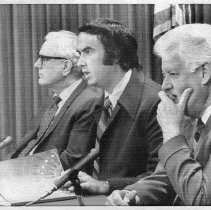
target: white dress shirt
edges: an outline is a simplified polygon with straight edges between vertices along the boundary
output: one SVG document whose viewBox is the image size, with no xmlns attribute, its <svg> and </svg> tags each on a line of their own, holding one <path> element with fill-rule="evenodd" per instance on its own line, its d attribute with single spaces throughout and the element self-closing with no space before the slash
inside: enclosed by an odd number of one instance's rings
<svg viewBox="0 0 211 210">
<path fill-rule="evenodd" d="M 114 88 L 112 94 L 107 94 L 109 93 L 105 91 L 105 97 L 109 96 L 109 98 L 112 104 L 112 109 L 114 109 L 114 107 L 115 107 L 118 100 L 122 94 L 124 90 L 130 79 L 132 72 L 131 68 L 124 76 L 120 81 Z"/>
<path fill-rule="evenodd" d="M 206 124 L 208 120 L 209 116 L 210 118 L 211 112 L 211 105 L 207 107 L 203 113 L 201 119 L 204 124 Z"/>
<path fill-rule="evenodd" d="M 80 79 L 78 80 L 72 84 L 68 87 L 63 90 L 59 95 L 59 96 L 61 99 L 61 100 L 58 104 L 58 108 L 56 114 L 54 115 L 57 115 L 61 109 L 62 107 L 69 97 L 77 87 L 82 81 L 82 79 Z"/>
</svg>

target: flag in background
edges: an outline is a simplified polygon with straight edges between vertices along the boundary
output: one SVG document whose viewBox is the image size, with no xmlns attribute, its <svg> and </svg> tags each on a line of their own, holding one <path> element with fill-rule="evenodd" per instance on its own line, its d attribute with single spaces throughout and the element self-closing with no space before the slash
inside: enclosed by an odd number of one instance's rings
<svg viewBox="0 0 211 210">
<path fill-rule="evenodd" d="M 153 35 L 153 39 L 156 40 L 163 34 L 167 31 L 177 26 L 189 23 L 191 23 L 191 9 L 190 4 L 171 4 L 167 2 L 169 1 L 157 0 L 154 7 L 154 24 Z"/>
</svg>

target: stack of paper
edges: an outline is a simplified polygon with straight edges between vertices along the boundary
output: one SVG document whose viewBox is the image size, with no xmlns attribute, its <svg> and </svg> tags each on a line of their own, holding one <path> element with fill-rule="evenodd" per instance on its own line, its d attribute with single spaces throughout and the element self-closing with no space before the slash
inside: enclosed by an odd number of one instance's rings
<svg viewBox="0 0 211 210">
<path fill-rule="evenodd" d="M 56 150 L 50 150 L 45 152 L 39 153 L 32 155 L 0 162 L 0 205 L 18 205 L 26 203 L 32 201 L 37 200 L 41 196 L 45 194 L 45 192 L 52 188 L 53 182 L 60 176 L 63 171 L 62 166 L 57 153 Z M 66 191 L 58 190 L 44 200 L 55 200 L 68 199 L 76 196 Z"/>
</svg>

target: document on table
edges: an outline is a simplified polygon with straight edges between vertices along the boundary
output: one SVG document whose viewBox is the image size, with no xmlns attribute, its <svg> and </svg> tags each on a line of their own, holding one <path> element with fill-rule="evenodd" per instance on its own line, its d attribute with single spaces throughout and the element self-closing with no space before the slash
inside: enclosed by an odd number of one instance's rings
<svg viewBox="0 0 211 210">
<path fill-rule="evenodd" d="M 49 150 L 49 151 L 38 153 L 32 155 L 0 162 L 0 205 L 20 205 L 32 201 L 36 200 L 41 196 L 45 194 L 45 192 L 52 188 L 53 182 L 62 174 L 63 170 L 59 157 L 56 150 Z M 76 198 L 74 194 L 67 191 L 61 190 L 57 190 L 51 195 L 45 199 L 40 202 L 49 201 L 60 200 L 72 198 Z"/>
</svg>

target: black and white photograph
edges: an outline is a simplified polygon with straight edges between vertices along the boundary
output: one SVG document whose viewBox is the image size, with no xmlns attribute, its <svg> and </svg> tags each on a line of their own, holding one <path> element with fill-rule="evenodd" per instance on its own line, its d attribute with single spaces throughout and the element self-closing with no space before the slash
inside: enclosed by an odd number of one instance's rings
<svg viewBox="0 0 211 210">
<path fill-rule="evenodd" d="M 3 0 L 0 4 L 0 207 L 20 207 L 48 209 L 50 207 L 61 209 L 84 206 L 89 209 L 95 208 L 102 209 L 108 208 L 114 209 L 121 205 L 123 209 L 138 208 L 154 210 L 188 206 L 192 209 L 196 206 L 207 210 L 211 204 L 211 130 L 211 1 L 179 1 L 162 0 L 146 1 L 128 0 L 122 1 L 48 0 L 42 1 L 36 0 L 16 1 Z"/>
</svg>

